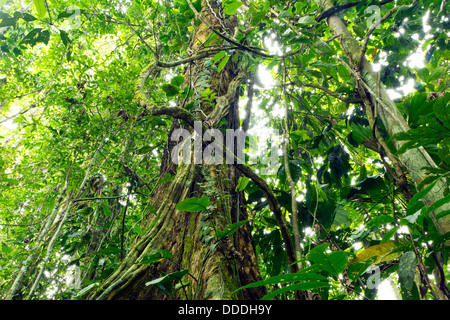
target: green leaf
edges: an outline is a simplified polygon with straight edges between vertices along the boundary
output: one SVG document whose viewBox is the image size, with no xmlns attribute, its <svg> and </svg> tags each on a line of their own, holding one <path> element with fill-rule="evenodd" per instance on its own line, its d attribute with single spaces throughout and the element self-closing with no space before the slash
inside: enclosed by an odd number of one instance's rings
<svg viewBox="0 0 450 320">
<path fill-rule="evenodd" d="M 2 252 L 5 252 L 3 253 L 8 254 L 12 252 L 12 250 L 6 243 L 2 242 Z"/>
<path fill-rule="evenodd" d="M 443 211 L 438 213 L 435 217 L 436 220 L 442 219 L 441 218 L 446 216 L 450 214 L 450 210 L 445 210 Z"/>
<path fill-rule="evenodd" d="M 149 146 L 146 146 L 142 147 L 136 151 L 137 156 L 138 155 L 141 155 L 149 153 L 153 148 L 154 147 Z"/>
<path fill-rule="evenodd" d="M 422 210 L 422 208 L 415 213 L 407 216 L 402 219 L 401 218 L 400 224 L 405 225 L 409 223 L 412 224 L 414 224 L 420 214 L 421 214 Z"/>
<path fill-rule="evenodd" d="M 261 300 L 270 300 L 274 297 L 283 293 L 291 291 L 317 289 L 326 287 L 330 286 L 328 282 L 322 282 L 317 281 L 313 282 L 306 282 L 292 285 L 283 287 L 283 288 L 276 290 L 268 294 L 261 298 Z"/>
<path fill-rule="evenodd" d="M 226 51 L 222 50 L 224 51 L 221 51 L 216 54 L 215 55 L 212 60 L 213 60 L 214 63 L 216 63 L 222 59 L 226 54 Z"/>
<path fill-rule="evenodd" d="M 316 25 L 317 23 L 313 16 L 303 16 L 298 20 L 298 24 L 302 26 L 309 25 Z"/>
<path fill-rule="evenodd" d="M 176 96 L 179 92 L 180 91 L 179 87 L 175 86 L 171 84 L 166 84 L 168 83 L 161 85 L 162 90 L 166 93 L 167 97 L 171 97 Z"/>
<path fill-rule="evenodd" d="M 143 235 L 143 232 L 139 225 L 135 225 L 132 230 L 134 234 L 135 233 L 136 234 Z"/>
<path fill-rule="evenodd" d="M 140 264 L 144 264 L 147 265 L 161 261 L 165 259 L 169 259 L 172 257 L 172 253 L 165 250 L 161 250 L 156 253 L 149 256 L 145 256 L 140 263 Z"/>
<path fill-rule="evenodd" d="M 397 231 L 399 227 L 397 227 L 399 226 L 395 227 L 386 232 L 386 233 L 383 237 L 380 243 L 380 244 L 390 241 L 390 240 L 394 235 Z"/>
<path fill-rule="evenodd" d="M 175 272 L 165 275 L 164 276 L 145 283 L 146 286 L 155 285 L 159 284 L 163 282 L 177 280 L 181 280 L 182 277 L 188 273 L 188 269 L 180 271 Z"/>
<path fill-rule="evenodd" d="M 101 207 L 103 214 L 107 217 L 111 217 L 112 215 L 111 208 L 110 210 L 109 206 L 102 204 Z"/>
<path fill-rule="evenodd" d="M 352 138 L 359 144 L 366 138 L 371 138 L 372 136 L 372 131 L 367 127 L 363 127 L 362 125 L 353 123 L 351 124 L 352 132 Z"/>
<path fill-rule="evenodd" d="M 367 224 L 367 226 L 368 228 L 377 226 L 390 223 L 394 221 L 394 218 L 391 216 L 387 215 L 383 215 L 371 219 Z"/>
<path fill-rule="evenodd" d="M 45 0 L 33 0 L 34 5 L 36 9 L 36 10 L 41 17 L 44 17 L 45 13 L 46 13 Z"/>
<path fill-rule="evenodd" d="M 282 11 L 278 16 L 278 18 L 289 18 L 293 16 L 292 10 L 293 8 L 291 7 L 286 10 Z"/>
<path fill-rule="evenodd" d="M 264 18 L 267 13 L 267 11 L 254 11 L 256 12 L 252 12 L 251 22 L 250 22 L 252 26 L 255 26 Z"/>
<path fill-rule="evenodd" d="M 227 63 L 230 57 L 230 55 L 226 55 L 220 63 L 218 67 L 218 68 L 217 72 L 220 73 L 223 69 Z"/>
<path fill-rule="evenodd" d="M 20 44 L 26 45 L 27 44 L 31 44 L 29 45 L 33 46 L 40 42 L 47 44 L 49 40 L 50 36 L 50 31 L 48 30 L 42 30 L 42 28 L 36 28 L 31 31 L 21 40 Z"/>
<path fill-rule="evenodd" d="M 183 83 L 184 85 L 185 80 L 184 76 L 180 75 L 176 76 L 171 79 L 171 85 L 178 87 L 180 87 Z"/>
<path fill-rule="evenodd" d="M 417 261 L 415 253 L 412 251 L 408 251 L 403 254 L 400 258 L 398 273 L 400 282 L 402 287 L 408 291 L 411 291 L 414 281 L 415 274 Z"/>
<path fill-rule="evenodd" d="M 68 44 L 72 42 L 71 41 L 66 31 L 62 30 L 58 30 L 60 31 L 60 36 L 62 41 L 65 47 L 66 45 L 66 48 Z"/>
<path fill-rule="evenodd" d="M 242 6 L 242 2 L 235 0 L 223 0 L 222 3 L 223 12 L 228 15 L 232 15 Z"/>
<path fill-rule="evenodd" d="M 236 192 L 240 192 L 244 190 L 248 184 L 250 180 L 250 179 L 244 176 L 241 176 L 238 181 L 238 185 L 236 187 Z"/>
<path fill-rule="evenodd" d="M 348 213 L 347 211 L 341 208 L 336 208 L 335 213 L 335 217 L 333 223 L 333 224 L 337 226 L 346 225 L 350 225 L 352 222 L 353 221 L 349 218 Z"/>
<path fill-rule="evenodd" d="M 326 271 L 333 275 L 337 276 L 343 272 L 348 262 L 347 254 L 342 251 L 336 251 L 329 253 L 324 252 L 328 249 L 329 244 L 324 244 L 318 246 L 311 250 L 308 256 L 308 260 L 309 260 L 319 265 Z"/>
<path fill-rule="evenodd" d="M 217 229 L 216 231 L 216 235 L 219 240 L 234 233 L 238 228 L 250 220 L 242 220 L 244 221 L 240 221 L 233 224 L 227 225 L 222 231 Z"/>
<path fill-rule="evenodd" d="M 325 276 L 317 274 L 311 273 L 307 273 L 303 270 L 297 273 L 284 274 L 272 277 L 265 280 L 255 282 L 241 287 L 234 292 L 247 288 L 258 287 L 258 286 L 269 285 L 284 283 L 294 282 L 301 281 L 326 281 L 327 279 Z"/>
<path fill-rule="evenodd" d="M 176 209 L 180 211 L 192 212 L 196 212 L 201 211 L 207 209 L 208 206 L 211 200 L 207 197 L 205 196 L 200 199 L 196 197 L 188 198 L 180 202 L 176 205 Z"/>
<path fill-rule="evenodd" d="M 428 82 L 432 82 L 438 79 L 442 75 L 445 70 L 446 69 L 442 66 L 440 66 L 433 69 L 428 80 Z"/>
<path fill-rule="evenodd" d="M 423 204 L 421 201 L 425 195 L 429 193 L 433 187 L 434 187 L 438 180 L 437 180 L 431 184 L 413 196 L 413 197 L 409 202 L 407 208 L 407 215 L 411 215 L 415 213 L 420 210 L 423 206 Z"/>
</svg>

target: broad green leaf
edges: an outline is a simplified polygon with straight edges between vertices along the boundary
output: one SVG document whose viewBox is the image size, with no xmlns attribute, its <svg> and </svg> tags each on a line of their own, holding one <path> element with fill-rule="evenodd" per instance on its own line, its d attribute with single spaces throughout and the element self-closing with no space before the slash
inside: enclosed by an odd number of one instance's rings
<svg viewBox="0 0 450 320">
<path fill-rule="evenodd" d="M 2 17 L 0 23 L 0 27 L 4 27 L 13 26 L 15 25 L 18 19 L 16 18 L 10 18 Z"/>
<path fill-rule="evenodd" d="M 290 7 L 288 9 L 281 12 L 278 16 L 278 18 L 289 18 L 293 16 L 292 9 L 294 8 Z"/>
<path fill-rule="evenodd" d="M 440 66 L 433 69 L 428 80 L 428 82 L 432 82 L 436 80 L 441 77 L 441 76 L 445 70 L 446 69 L 442 66 Z"/>
<path fill-rule="evenodd" d="M 216 235 L 218 239 L 223 239 L 223 238 L 232 234 L 241 226 L 250 220 L 243 220 L 227 226 L 222 230 L 216 230 Z"/>
<path fill-rule="evenodd" d="M 218 66 L 218 68 L 217 72 L 220 73 L 223 69 L 227 63 L 230 57 L 230 55 L 226 55 L 223 59 Z"/>
<path fill-rule="evenodd" d="M 352 138 L 359 144 L 366 138 L 370 138 L 372 137 L 372 133 L 371 129 L 367 127 L 363 127 L 362 125 L 353 123 L 351 124 L 352 132 Z"/>
<path fill-rule="evenodd" d="M 390 241 L 391 237 L 392 238 L 399 228 L 398 226 L 396 227 L 395 227 L 386 232 L 386 233 L 383 237 L 381 241 L 381 243 L 384 243 Z"/>
<path fill-rule="evenodd" d="M 58 30 L 60 31 L 60 36 L 62 41 L 65 46 L 67 46 L 70 42 L 71 44 L 71 41 L 66 31 L 62 30 Z"/>
<path fill-rule="evenodd" d="M 398 270 L 399 280 L 402 287 L 408 291 L 411 291 L 412 287 L 414 283 L 414 279 L 416 270 L 417 261 L 415 253 L 412 251 L 408 251 L 403 254 L 400 258 L 399 266 Z"/>
<path fill-rule="evenodd" d="M 8 254 L 12 252 L 12 249 L 4 242 L 2 242 L 2 252 L 5 252 L 3 253 Z"/>
<path fill-rule="evenodd" d="M 242 6 L 242 2 L 235 0 L 223 0 L 222 2 L 223 12 L 227 15 L 231 15 L 235 14 L 238 9 Z"/>
<path fill-rule="evenodd" d="M 184 85 L 185 80 L 184 76 L 180 75 L 176 76 L 171 79 L 171 85 L 178 87 L 180 87 L 183 83 Z"/>
<path fill-rule="evenodd" d="M 341 208 L 336 208 L 335 213 L 335 217 L 333 223 L 333 224 L 337 226 L 346 225 L 350 225 L 352 221 L 349 217 L 347 211 Z"/>
<path fill-rule="evenodd" d="M 285 283 L 301 281 L 326 281 L 327 279 L 325 276 L 317 274 L 311 273 L 306 273 L 303 271 L 300 272 L 281 275 L 271 277 L 265 280 L 254 282 L 239 288 L 239 289 L 235 291 L 242 290 L 242 289 L 261 286 L 266 285 L 278 284 Z"/>
<path fill-rule="evenodd" d="M 107 217 L 111 217 L 112 215 L 112 213 L 110 207 L 106 205 L 102 204 L 101 207 L 103 214 Z"/>
<path fill-rule="evenodd" d="M 402 219 L 401 218 L 400 224 L 405 225 L 409 223 L 413 225 L 421 213 L 422 212 L 422 208 L 415 213 L 407 216 Z"/>
<path fill-rule="evenodd" d="M 177 280 L 182 280 L 180 279 L 190 271 L 186 270 L 181 270 L 183 271 L 179 271 L 175 272 L 165 275 L 164 276 L 145 283 L 146 286 L 154 285 L 158 284 L 162 282 Z"/>
<path fill-rule="evenodd" d="M 252 26 L 256 26 L 265 16 L 267 13 L 267 11 L 254 11 L 256 12 L 252 12 L 251 23 Z"/>
<path fill-rule="evenodd" d="M 342 251 L 336 251 L 329 253 L 326 252 L 329 244 L 325 244 L 325 246 L 321 245 L 311 250 L 308 255 L 308 260 L 309 260 L 321 266 L 325 270 L 331 274 L 337 276 L 343 272 L 348 262 L 347 254 Z"/>
<path fill-rule="evenodd" d="M 437 180 L 413 196 L 413 198 L 409 201 L 407 209 L 407 215 L 411 215 L 415 213 L 420 210 L 423 206 L 422 200 L 424 196 L 430 192 L 433 187 L 434 187 L 438 180 Z"/>
<path fill-rule="evenodd" d="M 351 281 L 356 282 L 359 277 L 366 272 L 366 271 L 371 264 L 370 262 L 355 262 L 348 266 L 347 270 L 347 274 L 350 280 L 353 280 Z"/>
<path fill-rule="evenodd" d="M 161 250 L 156 253 L 149 256 L 145 256 L 140 263 L 140 264 L 144 264 L 147 265 L 161 261 L 165 259 L 169 259 L 172 257 L 172 253 L 165 250 Z"/>
<path fill-rule="evenodd" d="M 450 210 L 445 210 L 443 211 L 438 213 L 435 217 L 436 220 L 441 219 L 441 218 L 446 216 L 450 214 Z"/>
<path fill-rule="evenodd" d="M 180 211 L 192 212 L 196 212 L 201 211 L 207 209 L 208 206 L 211 200 L 207 197 L 205 196 L 200 199 L 196 197 L 188 198 L 180 202 L 176 205 L 176 209 Z"/>
<path fill-rule="evenodd" d="M 222 59 L 226 54 L 226 51 L 222 50 L 224 51 L 221 51 L 216 54 L 215 55 L 212 60 L 213 60 L 214 63 L 216 63 Z"/>
<path fill-rule="evenodd" d="M 132 230 L 133 232 L 133 233 L 141 235 L 143 234 L 143 232 L 139 225 L 135 225 Z"/>
<path fill-rule="evenodd" d="M 41 17 L 44 17 L 46 12 L 45 1 L 46 0 L 33 0 L 34 5 L 36 9 L 36 10 Z"/>
<path fill-rule="evenodd" d="M 166 84 L 168 83 L 161 85 L 162 90 L 166 93 L 167 97 L 171 97 L 175 96 L 180 93 L 180 88 L 171 84 Z"/>
<path fill-rule="evenodd" d="M 393 241 L 389 241 L 381 244 L 374 245 L 363 250 L 357 254 L 356 258 L 355 258 L 349 262 L 349 265 L 358 262 L 365 262 L 369 260 L 373 260 L 372 264 L 377 264 L 381 262 L 385 262 L 390 261 L 399 257 L 401 253 L 396 251 L 403 246 L 402 245 Z"/>
<path fill-rule="evenodd" d="M 394 218 L 391 216 L 387 215 L 383 215 L 371 219 L 367 224 L 367 226 L 368 228 L 377 226 L 394 222 Z"/>
<path fill-rule="evenodd" d="M 248 184 L 250 180 L 250 179 L 244 176 L 241 176 L 238 181 L 238 185 L 236 187 L 236 192 L 240 192 L 244 190 Z"/>
<path fill-rule="evenodd" d="M 316 25 L 317 23 L 313 16 L 303 16 L 298 20 L 298 24 L 303 26 L 308 25 Z"/>
</svg>

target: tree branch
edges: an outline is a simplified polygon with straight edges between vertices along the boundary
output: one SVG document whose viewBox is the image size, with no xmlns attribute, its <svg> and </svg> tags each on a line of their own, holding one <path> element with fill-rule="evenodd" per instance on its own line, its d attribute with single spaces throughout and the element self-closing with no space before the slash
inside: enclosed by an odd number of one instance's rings
<svg viewBox="0 0 450 320">
<path fill-rule="evenodd" d="M 296 259 L 292 239 L 283 214 L 280 206 L 275 196 L 272 191 L 267 184 L 265 180 L 260 177 L 247 166 L 243 164 L 236 163 L 235 165 L 245 176 L 253 181 L 253 183 L 261 189 L 265 196 L 268 202 L 270 208 L 274 215 L 280 230 L 285 246 L 288 262 L 290 266 L 292 273 L 298 272 L 298 267 L 295 263 Z"/>
<path fill-rule="evenodd" d="M 326 10 L 323 12 L 317 17 L 316 16 L 316 21 L 319 22 L 324 19 L 325 19 L 342 11 L 348 9 L 357 5 L 362 2 L 361 0 L 360 1 L 356 1 L 352 2 L 342 5 L 335 6 Z M 380 2 L 380 5 L 384 5 L 393 1 L 395 0 L 386 0 Z"/>
</svg>

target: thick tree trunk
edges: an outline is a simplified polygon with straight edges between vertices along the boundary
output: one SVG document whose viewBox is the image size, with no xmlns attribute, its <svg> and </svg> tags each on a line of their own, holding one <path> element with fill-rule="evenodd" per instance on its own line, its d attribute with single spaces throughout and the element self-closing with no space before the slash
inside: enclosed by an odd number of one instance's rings
<svg viewBox="0 0 450 320">
<path fill-rule="evenodd" d="M 239 176 L 234 165 L 196 165 L 192 158 L 191 164 L 182 163 L 177 166 L 172 162 L 171 153 L 174 143 L 168 141 L 168 148 L 163 156 L 160 174 L 170 173 L 175 176 L 173 182 L 162 184 L 154 197 L 154 204 L 158 209 L 156 215 L 150 218 L 143 235 L 131 249 L 118 270 L 97 289 L 89 298 L 94 299 L 236 299 L 259 299 L 266 293 L 264 288 L 257 288 L 232 293 L 241 286 L 261 279 L 248 223 L 240 227 L 232 239 L 222 240 L 214 247 L 210 237 L 214 235 L 214 228 L 222 229 L 228 224 L 248 219 L 243 203 L 243 194 L 238 194 L 235 190 Z M 232 31 L 236 25 L 235 17 L 220 20 L 220 8 L 204 3 L 202 14 L 210 26 L 202 23 L 197 27 L 191 46 L 191 51 L 195 54 L 212 32 L 209 26 L 225 27 Z M 237 77 L 236 64 L 231 59 L 221 73 L 213 72 L 209 78 L 209 88 L 220 97 L 230 93 L 231 82 Z M 166 274 L 187 269 L 189 273 L 180 280 L 184 287 L 170 295 L 164 295 L 156 286 L 145 286 L 146 282 L 161 277 L 161 272 Z M 175 205 L 186 198 L 205 196 L 210 198 L 211 202 L 209 212 L 188 213 L 177 210 Z M 204 69 L 204 58 L 185 68 L 185 78 L 193 88 L 202 91 L 198 83 Z M 232 95 L 231 103 L 227 117 L 227 129 L 235 129 L 239 127 L 239 118 L 237 100 L 239 93 L 239 86 Z M 161 250 L 166 250 L 173 254 L 172 258 L 150 265 L 140 264 L 143 258 L 156 253 Z M 214 109 L 209 105 L 201 103 L 202 114 L 210 115 Z M 174 120 L 169 137 L 175 129 L 180 127 L 179 120 Z"/>
<path fill-rule="evenodd" d="M 343 21 L 334 14 L 327 19 L 327 23 L 330 29 L 340 41 L 341 45 L 351 61 L 356 72 L 360 74 L 363 80 L 371 90 L 368 92 L 372 102 L 375 102 L 378 116 L 385 126 L 390 137 L 400 132 L 407 132 L 410 128 L 406 121 L 398 109 L 396 105 L 389 96 L 386 89 L 382 83 L 380 83 L 379 78 L 373 70 L 371 63 L 364 57 L 362 58 L 360 71 L 358 69 L 361 51 L 361 46 L 354 38 L 347 28 Z M 427 176 L 426 171 L 422 168 L 429 167 L 437 168 L 436 165 L 424 148 L 419 148 L 411 149 L 400 155 L 401 161 L 407 170 L 416 186 L 419 186 Z M 429 214 L 437 230 L 442 234 L 450 232 L 450 214 L 436 220 L 435 216 L 439 213 L 450 209 L 450 204 L 445 204 Z M 446 187 L 446 182 L 440 179 L 431 191 L 423 197 L 423 201 L 426 206 L 430 206 L 438 200 L 443 198 Z M 322 1 L 315 0 L 325 10 L 332 8 L 334 4 L 329 0 Z M 396 148 L 398 149 L 406 142 L 402 141 L 394 141 Z"/>
</svg>

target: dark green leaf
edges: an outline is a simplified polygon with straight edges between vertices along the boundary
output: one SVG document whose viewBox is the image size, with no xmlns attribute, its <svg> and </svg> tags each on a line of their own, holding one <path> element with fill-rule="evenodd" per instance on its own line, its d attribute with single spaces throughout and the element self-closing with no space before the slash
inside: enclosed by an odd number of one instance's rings
<svg viewBox="0 0 450 320">
<path fill-rule="evenodd" d="M 323 244 L 311 250 L 308 256 L 308 260 L 309 260 L 321 266 L 323 270 L 327 271 L 331 274 L 337 276 L 343 272 L 348 262 L 347 254 L 342 251 L 336 251 L 329 253 L 326 252 L 328 249 L 329 244 Z"/>
<path fill-rule="evenodd" d="M 238 228 L 250 220 L 243 220 L 230 225 L 229 225 L 222 230 L 216 230 L 216 235 L 219 240 L 234 233 Z"/>
<path fill-rule="evenodd" d="M 71 44 L 71 41 L 69 37 L 68 36 L 67 32 L 66 32 L 63 30 L 59 30 L 60 32 L 60 36 L 62 41 L 65 46 L 67 46 L 70 42 Z"/>
<path fill-rule="evenodd" d="M 402 287 L 408 291 L 411 291 L 412 287 L 414 283 L 414 279 L 416 270 L 417 261 L 415 253 L 412 251 L 408 251 L 403 254 L 400 258 L 398 273 L 400 282 Z"/>
</svg>

